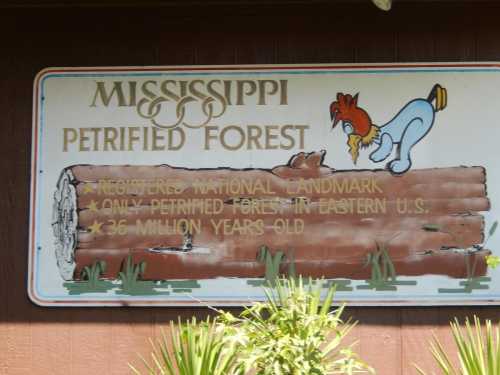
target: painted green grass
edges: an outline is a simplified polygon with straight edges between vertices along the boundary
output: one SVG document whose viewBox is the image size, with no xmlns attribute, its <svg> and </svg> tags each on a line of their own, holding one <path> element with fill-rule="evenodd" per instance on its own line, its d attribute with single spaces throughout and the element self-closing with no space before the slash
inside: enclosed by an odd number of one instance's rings
<svg viewBox="0 0 500 375">
<path fill-rule="evenodd" d="M 342 291 L 353 291 L 353 287 L 351 285 L 350 287 L 351 281 L 352 280 L 344 279 L 340 279 L 338 280 L 328 280 L 328 281 L 326 285 L 329 289 L 332 286 L 334 286 L 337 292 Z"/>
<path fill-rule="evenodd" d="M 462 249 L 467 256 L 465 258 L 465 262 L 467 278 L 459 282 L 459 288 L 438 288 L 438 293 L 471 293 L 475 290 L 488 290 L 490 287 L 491 278 L 486 276 L 476 276 L 476 271 L 478 259 L 476 256 L 471 262 L 472 255 L 479 251 L 484 249 L 491 238 L 496 232 L 498 228 L 498 221 L 494 221 L 489 230 L 486 238 L 482 245 L 478 246 L 475 246 L 473 250 L 467 249 Z M 448 234 L 459 243 L 463 242 L 461 236 L 451 232 L 444 231 L 439 225 L 433 224 L 425 224 L 422 229 L 429 231 L 440 231 Z M 486 257 L 487 268 L 496 268 L 500 262 L 500 258 L 492 254 Z"/>
<path fill-rule="evenodd" d="M 66 282 L 62 284 L 68 291 L 69 295 L 77 295 L 93 293 L 106 293 L 110 290 L 117 287 L 110 281 L 102 280 L 96 285 L 90 287 L 88 282 L 84 281 L 80 281 Z"/>
<path fill-rule="evenodd" d="M 287 261 L 287 255 L 281 250 L 277 250 L 272 252 L 270 248 L 264 245 L 260 247 L 256 258 L 259 263 L 263 263 L 265 266 L 265 275 L 263 279 L 257 279 L 247 280 L 247 284 L 255 287 L 270 286 L 274 286 L 277 280 L 284 275 L 280 271 L 284 262 Z M 291 278 L 296 278 L 295 266 L 295 262 L 293 257 L 293 253 L 289 253 L 287 275 Z"/>
<path fill-rule="evenodd" d="M 70 295 L 77 295 L 89 293 L 105 293 L 113 289 L 118 289 L 115 294 L 122 295 L 129 295 L 138 296 L 142 295 L 146 296 L 151 295 L 169 295 L 172 293 L 190 293 L 195 289 L 201 288 L 201 286 L 197 280 L 168 280 L 160 281 L 138 280 L 134 283 L 133 287 L 126 290 L 122 288 L 121 284 L 114 283 L 108 280 L 99 280 L 97 284 L 90 286 L 87 281 L 77 281 L 67 282 L 63 284 L 68 291 Z M 161 290 L 170 287 L 172 291 Z"/>
<path fill-rule="evenodd" d="M 101 260 L 97 260 L 92 265 L 84 267 L 80 274 L 81 281 L 65 282 L 63 285 L 68 291 L 70 295 L 76 295 L 92 293 L 105 293 L 115 287 L 111 281 L 101 279 L 101 277 L 104 273 L 106 269 L 106 263 Z"/>
<path fill-rule="evenodd" d="M 293 252 L 286 254 L 281 250 L 275 250 L 273 253 L 270 248 L 264 245 L 260 247 L 260 248 L 257 254 L 257 261 L 265 265 L 265 269 L 264 284 L 260 284 L 256 283 L 255 286 L 268 285 L 275 286 L 276 280 L 285 275 L 290 278 L 296 278 L 295 261 Z M 287 263 L 287 272 L 281 272 L 282 267 L 285 262 Z"/>
<path fill-rule="evenodd" d="M 257 261 L 265 265 L 265 274 L 264 278 L 252 279 L 247 280 L 247 284 L 256 287 L 273 287 L 279 279 L 280 277 L 285 276 L 290 279 L 297 279 L 298 277 L 296 271 L 294 253 L 290 252 L 287 254 L 280 250 L 272 252 L 270 248 L 264 245 L 260 247 L 260 248 L 257 254 Z M 337 291 L 351 291 L 354 289 L 350 286 L 351 280 L 329 280 L 329 286 L 334 285 Z M 287 268 L 286 272 L 282 272 L 283 264 L 287 264 Z M 304 280 L 304 283 L 307 284 L 308 280 Z"/>
<path fill-rule="evenodd" d="M 413 280 L 404 281 L 398 280 L 390 281 L 374 282 L 371 280 L 365 280 L 366 284 L 357 286 L 357 290 L 364 290 L 387 291 L 397 291 L 397 286 L 413 286 L 417 285 L 417 281 Z"/>
<path fill-rule="evenodd" d="M 91 282 L 87 280 L 80 281 L 71 281 L 63 283 L 63 285 L 68 291 L 69 295 L 77 295 L 95 293 L 106 293 L 110 290 L 116 287 L 111 281 L 107 280 L 99 280 Z"/>
<path fill-rule="evenodd" d="M 194 289 L 198 289 L 202 287 L 197 280 L 193 279 L 187 279 L 185 280 L 162 280 L 160 286 L 163 288 L 171 287 L 173 293 L 191 293 Z"/>
<path fill-rule="evenodd" d="M 123 294 L 135 296 L 144 295 L 154 295 L 158 294 L 167 295 L 170 293 L 156 290 L 157 285 L 157 281 L 141 280 L 141 277 L 145 274 L 146 266 L 146 262 L 142 261 L 138 263 L 134 263 L 130 253 L 122 265 L 122 271 L 120 271 L 118 277 L 121 282 L 120 289 L 115 294 Z"/>
<path fill-rule="evenodd" d="M 378 243 L 376 250 L 368 254 L 365 267 L 371 267 L 371 279 L 365 280 L 366 284 L 357 286 L 357 290 L 393 291 L 397 291 L 398 286 L 413 286 L 417 285 L 417 281 L 411 280 L 404 281 L 398 280 L 395 268 L 386 245 Z"/>
<path fill-rule="evenodd" d="M 171 295 L 170 291 L 160 290 L 169 287 L 173 293 L 190 293 L 195 289 L 202 288 L 197 280 L 163 280 L 159 281 L 145 280 L 140 280 L 146 269 L 146 262 L 133 263 L 131 254 L 125 260 L 122 266 L 122 269 L 118 276 L 119 284 L 110 280 L 104 280 L 101 278 L 106 269 L 106 263 L 100 260 L 96 261 L 90 266 L 85 266 L 81 273 L 81 281 L 73 281 L 65 282 L 63 285 L 68 291 L 70 295 L 78 295 L 92 293 L 106 293 L 113 289 L 118 289 L 114 292 L 119 295 L 145 296 L 154 295 Z"/>
<path fill-rule="evenodd" d="M 470 278 L 463 280 L 459 282 L 460 288 L 439 288 L 437 293 L 471 293 L 475 290 L 489 290 L 489 284 L 492 278 L 484 276 L 485 277 L 478 277 Z"/>
</svg>

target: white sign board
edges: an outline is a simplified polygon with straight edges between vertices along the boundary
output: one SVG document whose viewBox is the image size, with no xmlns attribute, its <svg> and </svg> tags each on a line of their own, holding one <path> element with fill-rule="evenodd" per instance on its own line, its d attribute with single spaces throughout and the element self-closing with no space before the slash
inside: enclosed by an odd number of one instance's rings
<svg viewBox="0 0 500 375">
<path fill-rule="evenodd" d="M 263 298 L 262 286 L 282 276 L 324 278 L 324 284 L 337 284 L 337 298 L 352 304 L 494 304 L 500 300 L 499 239 L 495 234 L 500 202 L 500 170 L 498 165 L 500 64 L 482 64 L 439 64 L 186 67 L 55 68 L 44 69 L 35 79 L 29 265 L 29 295 L 36 304 L 53 306 L 76 305 L 236 305 Z"/>
</svg>

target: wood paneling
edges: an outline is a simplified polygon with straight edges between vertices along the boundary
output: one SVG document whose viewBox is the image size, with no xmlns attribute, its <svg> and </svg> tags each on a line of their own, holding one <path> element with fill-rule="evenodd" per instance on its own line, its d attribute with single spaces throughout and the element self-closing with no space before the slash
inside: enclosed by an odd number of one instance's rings
<svg viewBox="0 0 500 375">
<path fill-rule="evenodd" d="M 48 66 L 273 63 L 300 63 L 500 60 L 500 24 L 497 20 L 500 10 L 500 4 L 475 1 L 467 3 L 417 3 L 397 2 L 390 13 L 380 12 L 367 2 L 321 2 L 249 3 L 245 5 L 223 6 L 200 2 L 191 7 L 137 8 L 100 8 L 0 9 L 0 166 L 4 177 L 0 185 L 0 256 L 0 374 L 114 374 L 128 374 L 127 362 L 139 363 L 137 353 L 146 354 L 150 348 L 146 338 L 156 334 L 171 319 L 186 318 L 194 314 L 201 318 L 208 313 L 207 309 L 128 308 L 112 309 L 41 308 L 30 303 L 26 293 L 28 200 L 31 130 L 32 80 L 37 71 Z M 448 320 L 473 314 L 496 319 L 500 308 L 489 307 L 430 308 L 353 308 L 346 311 L 361 321 L 351 339 L 359 339 L 358 348 L 362 356 L 376 367 L 381 375 L 414 374 L 411 362 L 417 362 L 429 369 L 434 368 L 426 345 L 433 331 L 450 346 L 451 340 L 447 325 Z"/>
</svg>

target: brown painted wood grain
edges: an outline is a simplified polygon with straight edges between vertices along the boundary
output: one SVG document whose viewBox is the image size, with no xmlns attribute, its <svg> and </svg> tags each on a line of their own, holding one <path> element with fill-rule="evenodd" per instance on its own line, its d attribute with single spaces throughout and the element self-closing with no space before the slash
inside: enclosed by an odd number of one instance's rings
<svg viewBox="0 0 500 375">
<path fill-rule="evenodd" d="M 475 61 L 500 60 L 500 24 L 497 20 L 500 4 L 477 1 L 466 3 L 396 3 L 391 13 L 379 12 L 367 2 L 332 4 L 324 2 L 305 4 L 281 4 L 263 3 L 231 6 L 199 5 L 190 7 L 138 8 L 21 8 L 0 10 L 0 165 L 3 178 L 0 185 L 0 298 L 0 374 L 74 375 L 79 374 L 128 374 L 127 362 L 139 363 L 137 353 L 146 354 L 149 348 L 147 338 L 156 334 L 169 320 L 194 315 L 204 318 L 208 309 L 125 308 L 115 309 L 40 308 L 30 303 L 26 294 L 29 175 L 31 128 L 32 80 L 37 71 L 48 66 L 99 66 L 106 65 L 314 63 L 393 61 Z M 455 316 L 464 317 L 474 314 L 497 319 L 500 309 L 492 307 L 438 307 L 434 308 L 351 308 L 345 313 L 361 320 L 350 340 L 359 339 L 358 350 L 383 375 L 415 374 L 411 363 L 415 361 L 427 369 L 434 368 L 426 344 L 433 331 L 451 347 L 451 342 L 447 322 Z"/>
</svg>

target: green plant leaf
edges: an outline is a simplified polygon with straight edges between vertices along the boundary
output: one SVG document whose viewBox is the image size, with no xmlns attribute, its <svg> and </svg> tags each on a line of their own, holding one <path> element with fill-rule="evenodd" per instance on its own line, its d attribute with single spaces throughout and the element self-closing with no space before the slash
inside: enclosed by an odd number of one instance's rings
<svg viewBox="0 0 500 375">
<path fill-rule="evenodd" d="M 466 319 L 464 328 L 461 328 L 459 321 L 456 319 L 450 324 L 458 358 L 459 369 L 454 366 L 451 356 L 446 351 L 435 335 L 430 346 L 431 352 L 436 362 L 444 375 L 500 375 L 500 349 L 499 330 L 498 326 L 493 328 L 491 321 L 486 320 L 484 330 L 478 317 L 474 316 L 473 323 Z M 415 365 L 418 372 L 423 375 L 427 374 L 422 369 Z"/>
<path fill-rule="evenodd" d="M 493 268 L 491 269 L 495 269 L 500 263 L 500 256 L 488 255 L 484 258 L 486 259 L 487 266 Z"/>
<path fill-rule="evenodd" d="M 199 323 L 194 317 L 190 321 L 183 323 L 179 321 L 177 325 L 170 321 L 171 340 L 168 340 L 163 330 L 160 339 L 155 342 L 151 341 L 152 351 L 150 361 L 142 360 L 148 374 L 153 375 L 157 374 L 168 375 L 227 375 L 232 374 L 237 375 L 236 368 L 236 354 L 235 347 L 227 344 L 223 330 L 218 330 L 222 323 L 217 320 L 208 319 L 203 322 Z M 135 366 L 129 365 L 136 375 L 142 374 Z"/>
<path fill-rule="evenodd" d="M 343 322 L 340 317 L 343 307 L 330 311 L 334 296 L 334 286 L 329 286 L 323 299 L 325 280 L 309 280 L 306 284 L 300 275 L 297 279 L 277 279 L 274 288 L 265 288 L 266 300 L 247 308 L 236 318 L 232 317 L 227 338 L 230 342 L 238 347 L 237 365 L 247 371 L 241 373 L 265 375 L 343 374 L 372 371 L 372 369 L 360 360 L 352 349 L 343 349 L 342 340 L 350 331 L 351 324 Z"/>
<path fill-rule="evenodd" d="M 310 280 L 306 282 L 300 277 L 289 279 L 276 279 L 274 288 L 264 288 L 266 300 L 247 307 L 237 317 L 228 312 L 220 311 L 216 319 L 199 322 L 194 318 L 186 323 L 171 324 L 170 329 L 173 338 L 167 340 L 165 334 L 154 345 L 150 360 L 143 362 L 148 375 L 242 375 L 246 374 L 267 375 L 307 375 L 350 374 L 374 371 L 359 358 L 351 347 L 343 345 L 343 340 L 349 333 L 355 324 L 350 321 L 344 322 L 341 318 L 344 306 L 332 310 L 335 289 L 332 283 L 326 291 L 326 295 L 323 299 L 325 280 Z M 266 261 L 277 261 L 281 256 L 272 257 L 268 252 Z M 131 365 L 132 370 L 137 375 L 142 373 Z"/>
<path fill-rule="evenodd" d="M 326 315 L 330 309 L 332 304 L 335 292 L 336 287 L 332 284 L 329 289 L 326 297 L 323 302 L 320 312 L 321 315 Z"/>
</svg>

